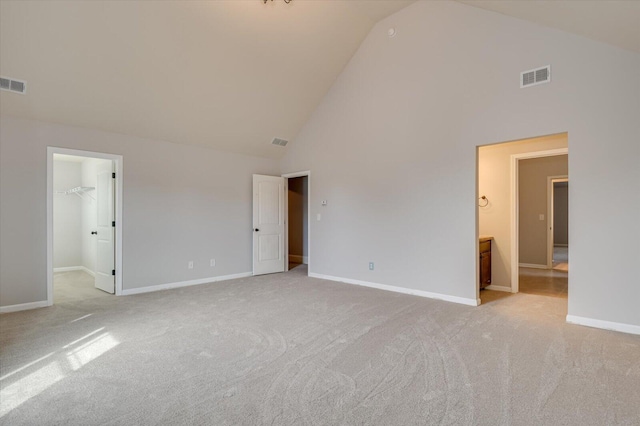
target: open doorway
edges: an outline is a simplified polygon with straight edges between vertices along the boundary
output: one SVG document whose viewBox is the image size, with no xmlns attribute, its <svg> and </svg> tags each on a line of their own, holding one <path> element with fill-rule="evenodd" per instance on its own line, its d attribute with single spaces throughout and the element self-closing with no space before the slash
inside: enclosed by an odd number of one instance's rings
<svg viewBox="0 0 640 426">
<path fill-rule="evenodd" d="M 478 205 L 477 209 L 479 246 L 478 267 L 479 271 L 478 286 L 478 296 L 484 303 L 516 292 L 533 292 L 540 294 L 568 297 L 568 272 L 561 276 L 553 268 L 552 230 L 553 210 L 548 191 L 549 179 L 568 179 L 568 137 L 566 133 L 547 136 L 478 147 Z M 489 250 L 490 266 L 486 265 L 486 254 L 483 255 L 483 246 L 485 252 Z M 482 271 L 489 267 L 489 282 L 486 281 L 487 274 Z"/>
<path fill-rule="evenodd" d="M 568 191 L 564 192 L 563 203 L 558 203 L 558 209 L 554 209 L 554 181 L 568 182 L 568 155 L 563 151 L 547 151 L 526 153 L 516 156 L 517 182 L 517 197 L 518 261 L 518 291 L 525 293 L 566 298 L 568 294 L 568 267 L 564 270 L 553 269 L 554 241 L 554 221 L 558 222 L 558 226 L 564 230 L 563 239 L 568 246 Z M 564 227 L 559 225 L 564 221 Z"/>
<path fill-rule="evenodd" d="M 308 275 L 308 266 L 310 262 L 310 229 L 309 225 L 310 185 L 310 171 L 305 171 L 274 176 L 253 174 L 253 276 L 288 271 L 291 267 L 297 271 Z"/>
<path fill-rule="evenodd" d="M 308 176 L 301 176 L 288 179 L 288 191 L 287 195 L 288 199 L 288 217 L 287 228 L 288 250 L 288 270 L 308 265 Z"/>
<path fill-rule="evenodd" d="M 287 184 L 286 208 L 287 224 L 285 240 L 287 270 L 294 270 L 308 276 L 310 260 L 310 211 L 309 211 L 311 196 L 311 171 L 299 171 L 301 172 L 288 173 L 282 175 Z"/>
<path fill-rule="evenodd" d="M 568 272 L 569 268 L 569 250 L 568 227 L 569 223 L 568 214 L 568 195 L 569 185 L 568 176 L 558 176 L 556 177 L 550 177 L 548 187 L 550 210 L 550 218 L 551 224 L 548 250 L 550 254 L 549 258 L 551 262 L 550 267 L 555 270 Z"/>
<path fill-rule="evenodd" d="M 49 305 L 56 303 L 71 303 L 120 293 L 122 288 L 121 277 L 121 181 L 118 176 L 122 168 L 121 156 L 49 147 L 48 152 L 47 218 L 48 230 L 48 270 L 47 297 Z"/>
</svg>

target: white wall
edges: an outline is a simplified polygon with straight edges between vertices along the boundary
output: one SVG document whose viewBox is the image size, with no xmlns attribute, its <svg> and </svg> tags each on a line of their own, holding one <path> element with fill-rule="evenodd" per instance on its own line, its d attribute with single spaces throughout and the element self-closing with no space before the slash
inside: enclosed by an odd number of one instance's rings
<svg viewBox="0 0 640 426">
<path fill-rule="evenodd" d="M 129 289 L 188 280 L 250 272 L 252 263 L 251 181 L 253 173 L 280 175 L 277 161 L 99 131 L 1 116 L 0 121 L 0 253 L 0 305 L 5 306 L 46 300 L 46 181 L 47 171 L 46 146 L 53 146 L 123 155 L 124 172 L 123 209 L 123 288 Z M 209 258 L 216 258 L 216 268 L 209 267 Z M 189 260 L 196 262 L 193 270 L 186 269 Z"/>
<path fill-rule="evenodd" d="M 322 221 L 311 221 L 311 272 L 457 296 L 470 300 L 477 298 L 476 181 L 476 146 L 566 132 L 569 138 L 571 276 L 569 284 L 569 314 L 640 326 L 639 291 L 636 266 L 640 260 L 640 166 L 640 55 L 549 28 L 453 2 L 419 1 L 376 25 L 296 139 L 292 141 L 282 171 L 311 170 L 311 217 L 322 211 Z M 520 90 L 519 72 L 551 63 L 553 82 Z M 603 247 L 616 247 L 616 250 L 592 250 L 595 239 Z M 387 28 L 396 27 L 396 37 L 387 38 Z M 376 270 L 367 271 L 367 261 L 376 261 Z M 330 201 L 326 208 L 319 207 L 322 199 Z"/>
<path fill-rule="evenodd" d="M 57 193 L 81 186 L 81 162 L 55 160 L 53 172 L 53 188 L 54 192 L 53 199 L 53 268 L 79 267 L 82 263 L 82 239 L 81 230 L 82 216 L 81 212 L 82 206 L 82 200 L 75 194 L 66 195 Z"/>
<path fill-rule="evenodd" d="M 478 212 L 479 235 L 493 235 L 492 250 L 492 286 L 511 287 L 511 155 L 556 149 L 568 147 L 567 134 L 557 134 L 544 137 L 529 139 L 506 143 L 483 146 L 478 149 L 478 195 L 485 195 L 489 201 L 486 207 L 479 207 Z"/>
</svg>

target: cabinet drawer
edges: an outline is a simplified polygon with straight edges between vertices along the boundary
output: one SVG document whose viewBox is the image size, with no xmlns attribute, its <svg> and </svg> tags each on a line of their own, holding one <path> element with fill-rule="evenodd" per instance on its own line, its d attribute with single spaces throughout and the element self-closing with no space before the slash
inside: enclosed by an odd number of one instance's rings
<svg viewBox="0 0 640 426">
<path fill-rule="evenodd" d="M 491 252 L 491 241 L 489 240 L 490 241 L 486 241 L 480 242 L 479 253 Z"/>
</svg>

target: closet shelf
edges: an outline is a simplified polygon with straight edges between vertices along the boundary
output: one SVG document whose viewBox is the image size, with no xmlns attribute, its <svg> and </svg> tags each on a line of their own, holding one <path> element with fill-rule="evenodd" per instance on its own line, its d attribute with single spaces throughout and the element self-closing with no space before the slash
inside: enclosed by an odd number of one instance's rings
<svg viewBox="0 0 640 426">
<path fill-rule="evenodd" d="M 90 198 L 91 199 L 95 200 L 96 199 L 87 192 L 95 190 L 95 187 L 86 187 L 80 186 L 64 191 L 59 191 L 55 192 L 58 194 L 65 195 L 75 194 L 81 198 L 86 200 L 85 196 Z"/>
</svg>

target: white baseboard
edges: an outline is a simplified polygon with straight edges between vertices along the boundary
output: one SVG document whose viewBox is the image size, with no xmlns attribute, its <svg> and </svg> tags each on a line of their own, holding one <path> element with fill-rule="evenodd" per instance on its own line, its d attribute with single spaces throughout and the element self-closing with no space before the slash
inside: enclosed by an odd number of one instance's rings
<svg viewBox="0 0 640 426">
<path fill-rule="evenodd" d="M 230 275 L 191 280 L 171 283 L 128 289 L 123 289 L 121 295 L 125 296 L 145 293 L 178 288 L 204 284 L 241 278 L 252 276 L 252 272 L 246 272 L 244 273 L 234 274 Z"/>
<path fill-rule="evenodd" d="M 511 287 L 494 285 L 490 285 L 484 288 L 487 290 L 499 291 L 506 292 L 512 292 L 512 291 Z"/>
<path fill-rule="evenodd" d="M 87 273 L 92 276 L 95 276 L 94 272 L 83 266 L 73 266 L 69 267 L 63 267 L 55 268 L 53 269 L 54 273 L 59 272 L 64 272 L 77 271 L 81 270 Z"/>
<path fill-rule="evenodd" d="M 320 274 L 309 272 L 308 276 L 327 280 L 340 282 L 373 288 L 383 290 L 412 295 L 451 302 L 472 306 L 477 306 L 480 304 L 479 299 L 473 299 L 423 291 L 381 284 L 358 280 L 343 278 Z"/>
<path fill-rule="evenodd" d="M 303 256 L 303 264 L 307 264 L 309 263 L 309 259 L 308 256 Z"/>
<path fill-rule="evenodd" d="M 47 301 L 41 301 L 37 302 L 33 302 L 21 304 L 2 306 L 0 308 L 0 313 L 7 313 L 20 311 L 34 309 L 41 308 L 49 306 Z"/>
<path fill-rule="evenodd" d="M 546 266 L 548 265 L 535 264 L 523 263 L 519 263 L 519 267 L 529 268 L 542 269 L 550 269 Z"/>
<path fill-rule="evenodd" d="M 621 323 L 599 320 L 590 318 L 571 315 L 566 315 L 566 321 L 567 323 L 614 331 L 638 335 L 640 335 L 640 326 L 636 325 Z"/>
<path fill-rule="evenodd" d="M 81 267 L 83 271 L 94 277 L 95 277 L 95 273 L 89 269 L 83 266 Z"/>
<path fill-rule="evenodd" d="M 54 273 L 57 272 L 66 272 L 82 270 L 83 267 L 81 266 L 72 266 L 68 267 L 61 267 L 55 268 L 53 269 Z"/>
</svg>

